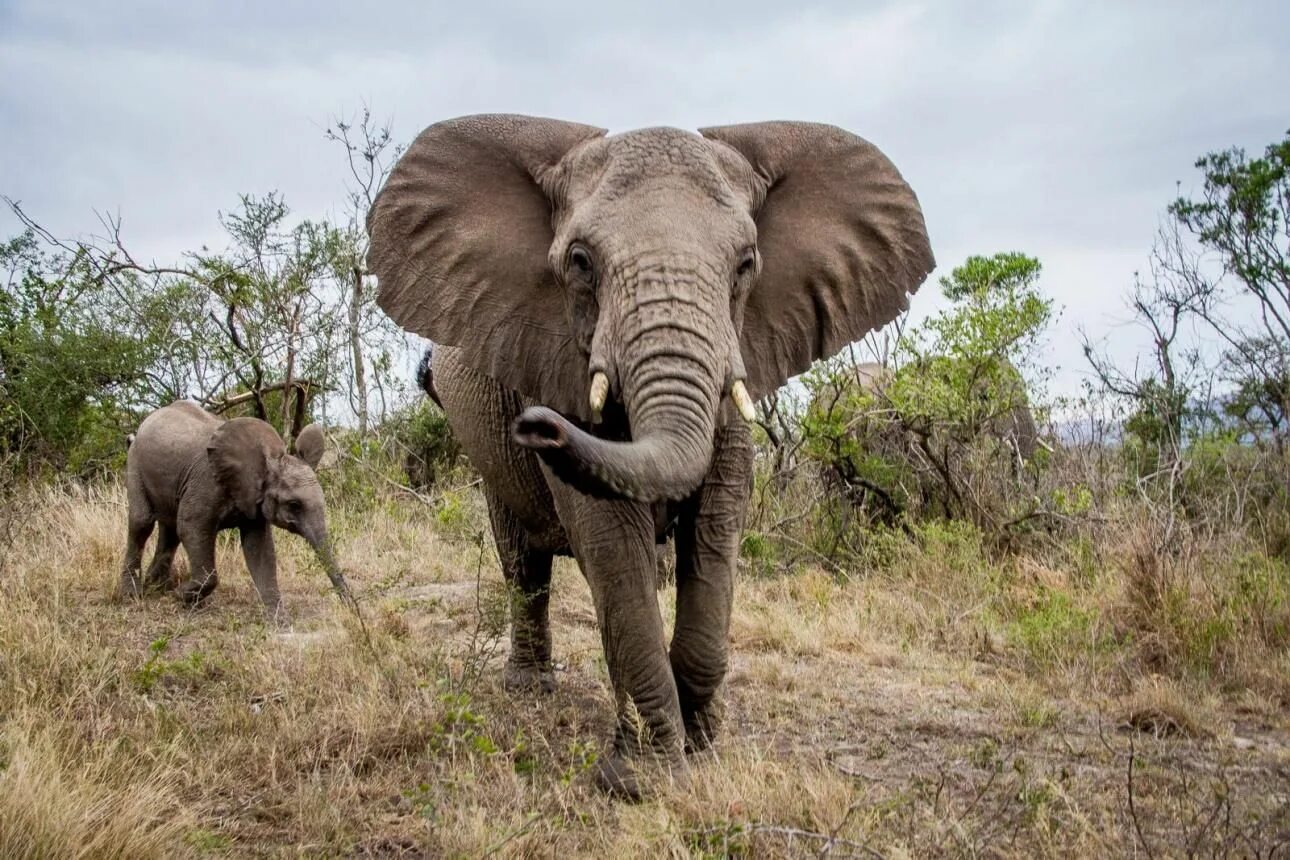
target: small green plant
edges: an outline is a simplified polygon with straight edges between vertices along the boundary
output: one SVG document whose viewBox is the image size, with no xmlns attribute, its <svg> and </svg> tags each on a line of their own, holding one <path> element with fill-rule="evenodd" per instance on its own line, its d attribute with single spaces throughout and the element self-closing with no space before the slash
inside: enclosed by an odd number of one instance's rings
<svg viewBox="0 0 1290 860">
<path fill-rule="evenodd" d="M 170 644 L 170 637 L 162 635 L 149 644 L 149 655 L 144 664 L 133 674 L 134 687 L 146 695 L 153 692 L 160 684 L 184 684 L 192 687 L 218 669 L 201 651 L 194 651 L 177 660 L 164 660 L 163 655 Z"/>
<path fill-rule="evenodd" d="M 460 751 L 469 755 L 492 756 L 500 752 L 500 748 L 484 729 L 486 721 L 474 708 L 470 695 L 463 692 L 442 693 L 439 698 L 444 708 L 443 715 L 431 730 L 427 746 L 433 753 L 453 755 Z"/>
<path fill-rule="evenodd" d="M 1043 815 L 1056 798 L 1053 788 L 1047 780 L 1037 780 L 1032 782 L 1028 781 L 1023 784 L 1018 793 L 1018 797 L 1026 812 L 1026 816 L 1029 820 L 1033 821 Z"/>
<path fill-rule="evenodd" d="M 571 763 L 560 776 L 560 783 L 568 785 L 594 767 L 599 758 L 599 754 L 594 744 L 584 741 L 572 741 L 567 750 Z"/>
<path fill-rule="evenodd" d="M 422 782 L 412 789 L 406 790 L 402 793 L 410 805 L 413 812 L 422 818 L 432 823 L 436 823 L 439 817 L 438 812 L 439 806 L 437 796 L 429 783 Z"/>
<path fill-rule="evenodd" d="M 435 512 L 436 522 L 446 530 L 450 532 L 457 532 L 467 521 L 467 515 L 461 494 L 454 492 L 445 492 L 441 497 Z"/>
<path fill-rule="evenodd" d="M 231 846 L 231 841 L 228 836 L 203 828 L 197 828 L 187 833 L 184 840 L 197 851 L 201 853 L 223 853 L 229 850 Z"/>
<path fill-rule="evenodd" d="M 1057 724 L 1059 713 L 1049 702 L 1033 701 L 1022 705 L 1018 714 L 1021 725 L 1027 728 L 1036 729 L 1052 728 Z"/>
<path fill-rule="evenodd" d="M 1056 665 L 1096 648 L 1095 630 L 1096 614 L 1094 610 L 1077 606 L 1067 593 L 1054 589 L 1042 588 L 1034 604 L 1020 612 L 1007 627 L 1008 638 L 1021 649 L 1028 659 L 1041 666 Z"/>
<path fill-rule="evenodd" d="M 775 544 L 769 536 L 757 531 L 746 531 L 742 537 L 740 549 L 740 558 L 748 562 L 754 576 L 770 576 L 776 571 L 776 559 Z"/>
<path fill-rule="evenodd" d="M 516 736 L 510 752 L 514 773 L 523 776 L 532 776 L 536 774 L 539 768 L 539 760 L 521 730 Z"/>
<path fill-rule="evenodd" d="M 149 644 L 148 657 L 143 665 L 135 672 L 134 679 L 135 686 L 145 694 L 151 692 L 161 676 L 163 663 L 161 656 L 169 645 L 170 637 L 162 636 L 155 639 Z"/>
<path fill-rule="evenodd" d="M 740 822 L 723 820 L 708 826 L 688 831 L 685 838 L 686 845 L 692 856 L 702 858 L 723 858 L 752 856 L 751 834 L 746 825 Z"/>
</svg>

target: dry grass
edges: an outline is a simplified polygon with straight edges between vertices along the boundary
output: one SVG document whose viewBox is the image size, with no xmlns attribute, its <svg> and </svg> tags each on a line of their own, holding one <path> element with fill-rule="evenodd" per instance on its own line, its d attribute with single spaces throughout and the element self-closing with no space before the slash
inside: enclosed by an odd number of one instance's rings
<svg viewBox="0 0 1290 860">
<path fill-rule="evenodd" d="M 554 616 L 560 690 L 546 699 L 506 696 L 498 683 L 506 644 L 498 613 L 500 581 L 475 492 L 444 494 L 436 506 L 384 497 L 332 511 L 341 557 L 365 609 L 362 627 L 335 601 L 298 540 L 279 540 L 281 579 L 295 629 L 284 634 L 264 626 L 248 575 L 231 540 L 220 546 L 221 585 L 207 608 L 191 613 L 166 596 L 124 605 L 113 600 L 124 520 L 123 494 L 107 490 L 50 490 L 39 499 L 0 580 L 0 857 L 295 856 L 894 856 L 1266 852 L 1290 838 L 1286 656 L 1276 657 L 1278 572 L 1249 561 L 1231 589 L 1219 583 L 1217 555 L 1148 575 L 1129 552 L 1092 574 L 1054 560 L 994 561 L 969 533 L 947 528 L 873 544 L 873 568 L 846 577 L 809 569 L 792 576 L 746 579 L 739 584 L 725 735 L 716 752 L 695 761 L 688 780 L 637 806 L 606 801 L 590 784 L 587 772 L 609 730 L 611 701 L 587 589 L 573 564 L 557 564 Z M 1260 607 L 1260 621 L 1217 630 L 1211 651 L 1187 650 L 1197 637 L 1182 615 L 1158 608 L 1158 594 L 1188 594 L 1196 617 L 1227 618 L 1241 607 Z"/>
</svg>

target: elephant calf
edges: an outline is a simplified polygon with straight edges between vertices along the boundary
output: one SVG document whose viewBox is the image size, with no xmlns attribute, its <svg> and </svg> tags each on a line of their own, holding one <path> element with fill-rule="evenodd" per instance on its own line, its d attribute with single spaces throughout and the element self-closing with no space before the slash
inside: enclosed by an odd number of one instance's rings
<svg viewBox="0 0 1290 860">
<path fill-rule="evenodd" d="M 216 588 L 215 537 L 219 530 L 238 528 L 248 569 L 267 612 L 275 618 L 282 618 L 271 524 L 300 535 L 312 546 L 334 586 L 343 595 L 348 593 L 329 543 L 322 489 L 315 472 L 323 452 L 323 432 L 317 424 L 310 424 L 298 435 L 296 456 L 289 454 L 282 439 L 269 423 L 253 418 L 220 419 L 189 401 L 180 401 L 152 412 L 142 423 L 130 445 L 127 460 L 128 530 L 121 582 L 122 595 L 139 596 L 142 550 L 155 526 L 160 525 L 159 539 L 144 582 L 153 588 L 169 581 L 174 553 L 182 542 L 190 560 L 191 578 L 178 592 L 188 604 L 197 604 Z"/>
</svg>

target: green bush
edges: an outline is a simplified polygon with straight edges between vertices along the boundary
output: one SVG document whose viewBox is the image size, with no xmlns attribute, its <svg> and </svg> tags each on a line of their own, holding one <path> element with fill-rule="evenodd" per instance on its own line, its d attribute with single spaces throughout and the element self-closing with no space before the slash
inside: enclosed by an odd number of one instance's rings
<svg viewBox="0 0 1290 860">
<path fill-rule="evenodd" d="M 1035 368 L 1034 349 L 1052 317 L 1052 304 L 1038 293 L 1039 262 L 1020 254 L 999 254 L 989 258 L 973 256 L 941 282 L 944 292 L 955 304 L 900 337 L 890 367 L 861 364 L 846 356 L 820 365 L 804 377 L 810 398 L 801 422 L 804 456 L 819 464 L 842 496 L 869 520 L 886 523 L 930 517 L 965 519 L 996 533 L 1036 509 L 1036 477 L 1048 459 L 1033 412 L 1042 398 L 1042 372 Z"/>
<path fill-rule="evenodd" d="M 0 244 L 0 294 L 0 453 L 13 455 L 12 464 L 33 473 L 46 468 L 88 478 L 120 465 L 125 453 L 125 437 L 138 420 L 140 393 L 160 347 L 160 337 L 146 324 L 147 307 L 139 317 L 123 321 L 115 295 L 100 282 L 83 259 L 41 252 L 32 231 Z M 152 300 L 145 296 L 139 302 L 146 305 Z"/>
<path fill-rule="evenodd" d="M 403 469 L 409 484 L 415 488 L 424 489 L 434 486 L 439 477 L 457 465 L 462 455 L 460 446 L 453 435 L 446 416 L 436 405 L 428 400 L 421 400 L 394 419 L 389 428 L 402 454 Z"/>
</svg>

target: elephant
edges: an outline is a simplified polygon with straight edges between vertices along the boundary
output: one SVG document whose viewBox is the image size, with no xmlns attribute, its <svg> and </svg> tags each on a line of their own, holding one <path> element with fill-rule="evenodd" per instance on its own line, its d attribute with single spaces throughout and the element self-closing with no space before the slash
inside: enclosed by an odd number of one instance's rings
<svg viewBox="0 0 1290 860">
<path fill-rule="evenodd" d="M 315 471 L 324 451 L 323 431 L 315 422 L 302 429 L 296 441 L 296 455 L 290 454 L 276 430 L 262 419 L 243 417 L 226 420 L 211 414 L 192 401 L 178 401 L 148 414 L 128 444 L 126 482 L 128 505 L 127 541 L 121 577 L 121 594 L 137 598 L 145 588 L 158 588 L 170 581 L 173 556 L 182 543 L 190 561 L 190 579 L 177 591 L 184 602 L 195 606 L 211 594 L 218 582 L 215 566 L 215 537 L 219 530 L 238 528 L 244 557 L 267 615 L 281 624 L 286 619 L 276 578 L 276 560 L 271 525 L 302 536 L 311 545 L 335 589 L 347 598 L 349 590 L 335 560 L 328 533 L 323 492 Z M 144 546 L 156 525 L 160 533 L 149 568 L 141 584 L 140 573 Z"/>
<path fill-rule="evenodd" d="M 951 518 L 979 516 L 988 503 L 1024 486 L 1028 464 L 1041 449 L 1052 450 L 1041 437 L 1021 372 L 1005 359 L 925 354 L 895 369 L 875 362 L 854 363 L 816 391 L 807 408 L 819 460 L 826 479 L 871 520 L 896 526 L 909 512 Z M 929 416 L 917 398 L 929 391 L 944 399 L 951 390 L 953 407 L 939 418 Z"/>
<path fill-rule="evenodd" d="M 480 473 L 503 573 L 511 588 L 511 646 L 502 681 L 511 692 L 554 689 L 548 607 L 553 555 L 574 556 L 591 590 L 615 704 L 617 727 L 595 771 L 599 786 L 613 795 L 639 799 L 656 778 L 685 778 L 688 754 L 709 748 L 718 730 L 740 535 L 752 486 L 754 400 L 900 314 L 935 265 L 917 196 L 887 157 L 865 140 L 835 126 L 798 122 L 751 123 L 689 131 L 661 126 L 610 135 L 602 128 L 548 118 L 492 114 L 448 119 L 426 128 L 399 158 L 368 213 L 369 267 L 378 279 L 377 303 L 400 327 L 435 342 L 433 388 L 463 449 Z M 676 617 L 669 645 L 658 605 L 656 544 L 670 532 L 676 545 Z"/>
<path fill-rule="evenodd" d="M 1009 362 L 1003 360 L 1002 365 L 995 364 L 998 381 L 1007 384 L 992 392 L 981 384 L 972 388 L 975 395 L 983 399 L 990 397 L 1002 398 L 1001 411 L 989 418 L 984 427 L 985 431 L 1004 442 L 1021 461 L 1031 460 L 1043 445 L 1038 426 L 1029 404 L 1024 380 L 1019 371 Z M 881 397 L 894 377 L 892 370 L 877 362 L 863 362 L 852 369 L 858 385 L 866 392 Z M 920 374 L 925 372 L 928 360 L 924 359 L 924 364 L 913 364 L 913 373 Z"/>
</svg>

